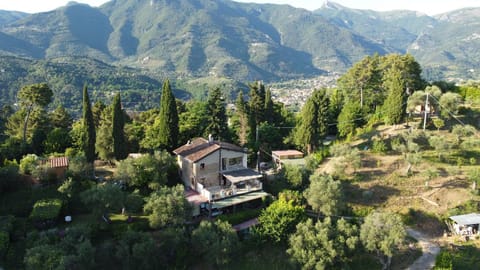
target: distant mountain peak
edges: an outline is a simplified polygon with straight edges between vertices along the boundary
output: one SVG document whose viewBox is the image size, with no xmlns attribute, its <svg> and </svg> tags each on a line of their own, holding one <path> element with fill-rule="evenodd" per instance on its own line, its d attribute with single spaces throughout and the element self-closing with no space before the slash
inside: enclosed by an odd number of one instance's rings
<svg viewBox="0 0 480 270">
<path fill-rule="evenodd" d="M 332 1 L 326 0 L 324 0 L 323 5 L 322 3 L 321 9 L 327 9 L 340 10 L 345 9 L 345 7 L 339 4 Z"/>
</svg>

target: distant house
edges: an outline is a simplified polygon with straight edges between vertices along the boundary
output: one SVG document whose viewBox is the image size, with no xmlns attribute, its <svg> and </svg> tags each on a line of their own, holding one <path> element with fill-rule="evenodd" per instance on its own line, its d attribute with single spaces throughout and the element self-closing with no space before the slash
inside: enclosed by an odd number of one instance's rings
<svg viewBox="0 0 480 270">
<path fill-rule="evenodd" d="M 480 214 L 476 213 L 470 213 L 472 214 L 458 215 L 449 217 L 450 221 L 451 221 L 450 226 L 450 230 L 451 228 L 452 232 L 458 235 L 469 235 L 478 234 L 479 232 L 480 218 Z"/>
<path fill-rule="evenodd" d="M 281 168 L 283 163 L 284 164 L 295 165 L 304 166 L 305 164 L 304 154 L 301 152 L 297 150 L 278 150 L 276 151 L 272 151 L 272 155 L 273 161 L 277 167 L 277 168 Z"/>
<path fill-rule="evenodd" d="M 190 190 L 196 192 L 187 194 L 187 200 L 190 196 L 192 204 L 193 204 L 201 210 L 218 211 L 268 196 L 268 193 L 263 192 L 262 175 L 254 170 L 247 168 L 247 153 L 243 148 L 226 142 L 215 141 L 210 137 L 208 140 L 203 138 L 197 138 L 178 148 L 173 151 L 177 156 L 177 162 L 180 170 L 179 172 L 187 191 Z"/>
<path fill-rule="evenodd" d="M 64 179 L 67 170 L 69 165 L 69 161 L 67 157 L 50 157 L 48 161 L 48 168 L 49 172 L 53 172 L 56 175 L 57 179 Z"/>
</svg>

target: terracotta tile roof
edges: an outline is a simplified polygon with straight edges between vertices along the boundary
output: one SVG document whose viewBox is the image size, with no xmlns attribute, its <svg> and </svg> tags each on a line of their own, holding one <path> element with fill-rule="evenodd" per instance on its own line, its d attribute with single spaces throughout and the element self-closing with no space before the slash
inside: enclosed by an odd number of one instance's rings
<svg viewBox="0 0 480 270">
<path fill-rule="evenodd" d="M 69 161 L 67 157 L 54 157 L 49 159 L 49 164 L 50 168 L 55 168 L 68 167 Z"/>
<path fill-rule="evenodd" d="M 214 141 L 210 143 L 206 139 L 202 138 L 196 138 L 191 142 L 184 145 L 178 148 L 173 151 L 174 153 L 183 157 L 193 162 L 195 162 L 205 157 L 219 149 L 225 149 L 240 152 L 244 152 L 243 148 L 230 143 Z"/>
</svg>

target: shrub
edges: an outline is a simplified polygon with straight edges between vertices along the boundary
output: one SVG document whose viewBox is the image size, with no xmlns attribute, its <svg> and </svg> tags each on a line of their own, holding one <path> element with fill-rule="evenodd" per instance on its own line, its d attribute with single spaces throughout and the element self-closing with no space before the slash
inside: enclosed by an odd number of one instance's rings
<svg viewBox="0 0 480 270">
<path fill-rule="evenodd" d="M 19 169 L 17 164 L 13 162 L 9 162 L 8 164 L 5 164 L 5 166 L 0 168 L 0 194 L 6 191 L 10 191 L 16 189 L 19 183 L 18 178 L 18 171 Z"/>
<path fill-rule="evenodd" d="M 142 211 L 145 202 L 142 196 L 140 195 L 138 190 L 136 190 L 130 194 L 127 195 L 125 204 L 127 211 L 135 213 L 138 213 Z"/>
<path fill-rule="evenodd" d="M 456 206 L 456 207 L 449 210 L 448 214 L 449 216 L 466 214 L 471 213 L 475 213 L 479 211 L 480 207 L 480 202 L 475 200 L 470 200 L 461 205 Z"/>
<path fill-rule="evenodd" d="M 437 256 L 435 260 L 435 263 L 434 270 L 444 270 L 453 269 L 453 261 L 452 256 L 448 251 L 442 250 Z"/>
<path fill-rule="evenodd" d="M 386 143 L 382 140 L 374 140 L 372 146 L 372 151 L 376 153 L 386 153 L 387 151 L 387 147 Z"/>
<path fill-rule="evenodd" d="M 32 175 L 30 174 L 34 173 L 39 161 L 39 157 L 37 155 L 33 154 L 28 154 L 30 155 L 25 155 L 21 160 L 19 165 L 20 173 L 25 174 Z"/>
<path fill-rule="evenodd" d="M 365 217 L 367 216 L 374 211 L 374 208 L 370 206 L 354 206 L 356 207 L 352 207 L 352 215 L 358 217 Z"/>
<path fill-rule="evenodd" d="M 477 161 L 475 157 L 471 157 L 469 160 L 470 165 L 474 166 L 475 164 L 476 166 Z"/>
<path fill-rule="evenodd" d="M 36 221 L 49 220 L 56 219 L 58 216 L 62 207 L 62 201 L 59 199 L 44 199 L 46 200 L 41 200 L 36 202 L 33 207 L 33 209 L 30 215 L 30 219 Z"/>
<path fill-rule="evenodd" d="M 248 210 L 243 210 L 239 212 L 230 214 L 220 215 L 218 218 L 219 220 L 228 222 L 232 225 L 236 225 L 249 220 L 257 217 L 260 215 L 261 209 L 252 209 Z"/>
</svg>

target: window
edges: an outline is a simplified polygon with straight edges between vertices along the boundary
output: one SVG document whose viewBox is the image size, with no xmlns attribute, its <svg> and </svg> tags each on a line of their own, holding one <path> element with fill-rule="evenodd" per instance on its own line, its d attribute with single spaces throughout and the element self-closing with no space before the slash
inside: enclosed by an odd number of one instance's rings
<svg viewBox="0 0 480 270">
<path fill-rule="evenodd" d="M 201 170 L 205 169 L 205 163 L 201 163 L 200 165 L 200 169 L 203 169 Z"/>
<path fill-rule="evenodd" d="M 237 158 L 233 158 L 229 159 L 229 163 L 228 161 L 229 166 L 231 166 L 242 165 L 243 161 L 243 157 L 235 157 Z"/>
<path fill-rule="evenodd" d="M 226 170 L 227 168 L 227 159 L 226 158 L 222 158 L 222 160 L 221 164 L 222 162 L 221 166 L 222 170 Z"/>
</svg>

